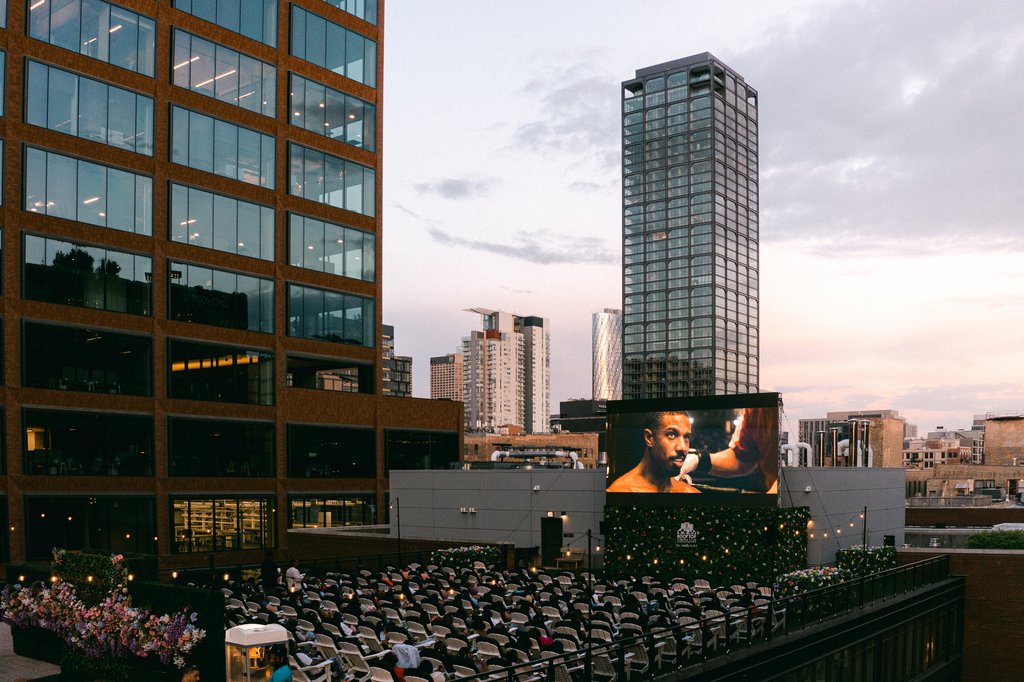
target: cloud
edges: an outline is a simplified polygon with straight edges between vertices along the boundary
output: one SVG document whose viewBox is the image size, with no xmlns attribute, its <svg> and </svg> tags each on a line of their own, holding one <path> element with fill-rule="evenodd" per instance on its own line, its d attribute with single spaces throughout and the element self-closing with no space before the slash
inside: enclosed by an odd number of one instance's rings
<svg viewBox="0 0 1024 682">
<path fill-rule="evenodd" d="M 522 95 L 537 101 L 537 115 L 533 120 L 518 127 L 512 135 L 512 147 L 546 154 L 555 151 L 570 152 L 574 155 L 592 157 L 602 168 L 616 168 L 621 162 L 619 119 L 620 97 L 617 79 L 612 74 L 596 71 L 590 62 L 566 66 L 557 66 L 543 76 L 528 83 L 522 90 Z"/>
<path fill-rule="evenodd" d="M 1024 107 L 1024 90 L 1010 85 L 1024 69 L 1024 7 L 1016 3 L 940 3 L 911 0 L 899 3 L 880 1 L 823 5 L 795 30 L 778 29 L 775 36 L 725 60 L 748 79 L 759 94 L 761 240 L 821 240 L 846 247 L 854 238 L 864 247 L 916 249 L 938 239 L 946 248 L 988 249 L 995 240 L 1003 249 L 1024 250 L 1018 217 L 1024 212 L 1024 170 L 1017 152 L 1024 144 L 1024 129 L 1019 124 L 1019 113 Z"/>
<path fill-rule="evenodd" d="M 448 178 L 429 183 L 417 183 L 413 187 L 422 194 L 436 194 L 444 198 L 456 200 L 485 197 L 493 186 L 495 181 L 491 179 L 472 180 L 459 178 Z"/>
<path fill-rule="evenodd" d="M 618 262 L 618 254 L 610 252 L 601 240 L 590 237 L 578 237 L 572 238 L 540 232 L 518 231 L 512 244 L 465 238 L 449 233 L 434 225 L 427 225 L 427 233 L 434 241 L 448 246 L 466 248 L 543 265 L 593 263 L 610 264 Z"/>
<path fill-rule="evenodd" d="M 607 185 L 595 182 L 585 181 L 575 181 L 570 184 L 568 188 L 570 191 L 584 193 L 595 193 L 609 189 Z"/>
</svg>

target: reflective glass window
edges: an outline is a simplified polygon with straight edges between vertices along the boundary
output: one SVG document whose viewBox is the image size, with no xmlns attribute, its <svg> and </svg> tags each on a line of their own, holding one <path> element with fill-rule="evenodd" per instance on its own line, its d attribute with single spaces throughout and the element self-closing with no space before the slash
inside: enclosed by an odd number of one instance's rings
<svg viewBox="0 0 1024 682">
<path fill-rule="evenodd" d="M 275 93 L 276 67 L 221 45 L 176 29 L 174 34 L 172 78 L 175 85 L 191 90 L 233 105 L 271 117 L 275 115 Z"/>
<path fill-rule="evenodd" d="M 171 339 L 168 343 L 168 366 L 169 370 L 168 391 L 169 398 L 263 405 L 272 405 L 274 401 L 274 354 L 265 351 Z"/>
<path fill-rule="evenodd" d="M 384 448 L 385 474 L 392 469 L 448 469 L 450 464 L 459 461 L 459 441 L 457 432 L 443 432 L 385 429 L 384 436 Z"/>
<path fill-rule="evenodd" d="M 27 66 L 25 117 L 27 123 L 151 156 L 153 152 L 153 98 L 30 60 Z"/>
<path fill-rule="evenodd" d="M 272 208 L 195 188 L 171 183 L 169 236 L 172 241 L 219 250 L 265 260 L 274 260 L 274 212 Z"/>
<path fill-rule="evenodd" d="M 24 207 L 27 211 L 145 235 L 152 234 L 152 179 L 146 176 L 55 153 L 29 147 L 25 153 Z"/>
<path fill-rule="evenodd" d="M 155 497 L 151 495 L 46 495 L 30 494 L 24 496 L 26 544 L 26 559 L 50 562 L 55 544 L 69 550 L 85 550 L 124 554 L 155 554 L 157 546 L 155 512 Z"/>
<path fill-rule="evenodd" d="M 373 104 L 291 73 L 290 78 L 290 122 L 294 125 L 345 143 L 371 151 L 375 150 L 376 124 L 376 108 Z"/>
<path fill-rule="evenodd" d="M 304 9 L 291 5 L 291 54 L 300 58 L 371 87 L 376 87 L 376 71 L 377 47 L 374 41 Z"/>
<path fill-rule="evenodd" d="M 289 194 L 369 216 L 375 215 L 375 173 L 374 169 L 328 154 L 295 144 L 289 144 L 290 175 L 289 182 Z"/>
<path fill-rule="evenodd" d="M 23 295 L 26 299 L 142 315 L 151 315 L 151 291 L 152 259 L 147 256 L 69 242 L 44 236 L 24 235 L 23 279 Z"/>
<path fill-rule="evenodd" d="M 23 414 L 24 427 L 23 440 L 23 472 L 27 475 L 151 476 L 154 472 L 153 416 L 117 413 L 24 409 Z"/>
<path fill-rule="evenodd" d="M 148 337 L 80 327 L 67 327 L 24 321 L 22 343 L 22 385 L 26 387 L 108 394 L 152 396 L 152 340 Z"/>
<path fill-rule="evenodd" d="M 31 37 L 148 76 L 154 76 L 155 52 L 155 21 L 124 8 L 99 0 L 32 0 L 29 4 L 28 32 Z"/>
<path fill-rule="evenodd" d="M 377 0 L 323 0 L 327 4 L 340 9 L 359 18 L 376 25 L 377 21 Z"/>
<path fill-rule="evenodd" d="M 276 46 L 277 32 L 277 0 L 174 0 L 174 7 L 192 15 L 271 46 Z"/>
<path fill-rule="evenodd" d="M 296 425 L 291 423 L 287 427 L 288 476 L 299 478 L 376 478 L 376 438 L 373 428 Z"/>
<path fill-rule="evenodd" d="M 168 417 L 168 468 L 170 476 L 209 477 L 271 477 L 275 475 L 274 440 L 274 424 L 267 422 L 200 419 Z"/>
<path fill-rule="evenodd" d="M 270 548 L 276 546 L 276 501 L 273 496 L 209 497 L 188 497 L 173 495 L 170 497 L 171 515 L 172 553 L 208 552 L 248 549 Z"/>
<path fill-rule="evenodd" d="M 289 213 L 289 261 L 291 265 L 367 281 L 375 281 L 375 235 L 358 230 L 311 218 Z"/>
<path fill-rule="evenodd" d="M 289 527 L 300 528 L 325 528 L 349 526 L 371 525 L 376 523 L 376 497 L 373 493 L 365 494 L 350 493 L 338 495 L 320 496 L 289 496 Z"/>
<path fill-rule="evenodd" d="M 275 151 L 273 137 L 214 118 L 178 107 L 172 107 L 172 161 L 186 166 L 273 190 L 275 185 L 274 164 Z"/>
<path fill-rule="evenodd" d="M 375 308 L 373 299 L 340 292 L 289 284 L 288 317 L 288 335 L 298 337 L 371 347 L 375 347 Z"/>
<path fill-rule="evenodd" d="M 273 334 L 273 281 L 248 275 L 224 271 L 198 265 L 170 262 L 168 279 L 170 291 L 169 319 Z"/>
</svg>

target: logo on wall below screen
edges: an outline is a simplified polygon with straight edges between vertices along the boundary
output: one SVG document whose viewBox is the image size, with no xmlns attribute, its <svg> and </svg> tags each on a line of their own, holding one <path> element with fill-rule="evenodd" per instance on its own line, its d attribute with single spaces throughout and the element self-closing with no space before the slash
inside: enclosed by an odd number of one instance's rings
<svg viewBox="0 0 1024 682">
<path fill-rule="evenodd" d="M 697 540 L 697 533 L 692 522 L 682 522 L 677 532 L 676 536 L 677 546 L 684 547 L 695 547 Z"/>
</svg>

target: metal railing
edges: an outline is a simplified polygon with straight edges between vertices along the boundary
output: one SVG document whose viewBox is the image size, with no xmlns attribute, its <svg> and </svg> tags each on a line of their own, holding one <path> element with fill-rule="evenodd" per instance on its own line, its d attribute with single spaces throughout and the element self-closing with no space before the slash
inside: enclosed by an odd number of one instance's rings
<svg viewBox="0 0 1024 682">
<path fill-rule="evenodd" d="M 639 635 L 618 638 L 608 643 L 592 644 L 579 650 L 553 655 L 511 666 L 491 669 L 486 672 L 458 679 L 471 682 L 478 680 L 529 682 L 543 679 L 549 682 L 571 682 L 573 672 L 586 681 L 611 677 L 612 671 L 624 680 L 627 672 L 644 678 L 702 663 L 719 654 L 719 650 L 751 645 L 811 626 L 874 603 L 882 602 L 949 577 L 949 556 L 943 555 L 904 566 L 852 579 L 839 584 L 779 599 L 770 600 L 768 605 L 745 608 L 742 612 L 716 612 L 690 623 L 650 631 Z"/>
</svg>

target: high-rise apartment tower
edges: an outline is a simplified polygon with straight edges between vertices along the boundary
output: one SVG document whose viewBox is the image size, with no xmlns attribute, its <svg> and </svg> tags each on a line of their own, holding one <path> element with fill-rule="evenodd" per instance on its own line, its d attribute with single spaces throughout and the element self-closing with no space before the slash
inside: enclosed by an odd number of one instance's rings
<svg viewBox="0 0 1024 682">
<path fill-rule="evenodd" d="M 287 528 L 383 522 L 390 468 L 422 467 L 424 451 L 442 468 L 460 455 L 461 411 L 452 403 L 381 398 L 381 104 L 383 3 L 310 0 L 123 0 L 0 2 L 0 64 L 2 157 L 3 374 L 0 378 L 4 445 L 0 476 L 0 561 L 48 560 L 52 546 L 158 554 L 161 571 L 220 563 L 255 564 L 268 548 L 287 554 Z"/>
<path fill-rule="evenodd" d="M 601 312 L 592 314 L 592 400 L 619 400 L 622 396 L 622 318 L 620 309 L 605 309 Z"/>
<path fill-rule="evenodd" d="M 550 431 L 550 345 L 549 324 L 546 319 L 533 316 L 522 316 L 475 307 L 470 311 L 481 315 L 482 327 L 463 339 L 462 350 L 466 430 L 493 432 L 505 427 L 520 427 L 527 433 L 544 433 Z"/>
<path fill-rule="evenodd" d="M 707 52 L 636 71 L 636 77 L 622 83 L 623 161 L 623 397 L 627 399 L 754 392 L 758 390 L 758 209 L 757 94 L 740 76 Z"/>
</svg>

